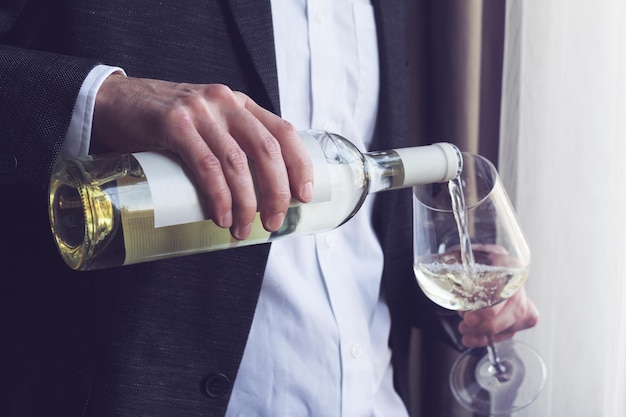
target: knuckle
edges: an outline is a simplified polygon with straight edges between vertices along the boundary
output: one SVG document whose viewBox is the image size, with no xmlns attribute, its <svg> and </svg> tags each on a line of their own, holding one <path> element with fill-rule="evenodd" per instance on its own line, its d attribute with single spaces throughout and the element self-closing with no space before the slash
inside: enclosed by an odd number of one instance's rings
<svg viewBox="0 0 626 417">
<path fill-rule="evenodd" d="M 173 126 L 174 128 L 187 130 L 194 125 L 193 118 L 190 109 L 185 105 L 181 102 L 177 102 L 168 109 L 164 118 L 165 122 L 169 125 Z"/>
<path fill-rule="evenodd" d="M 221 164 L 219 160 L 216 156 L 211 153 L 208 153 L 200 157 L 199 157 L 197 162 L 200 169 L 202 173 L 208 173 L 208 175 L 214 174 L 217 171 L 221 170 Z"/>
<path fill-rule="evenodd" d="M 288 188 L 279 187 L 277 188 L 266 188 L 261 191 L 261 203 L 262 211 L 275 213 L 278 212 L 282 212 L 286 210 L 288 206 L 291 199 L 291 194 Z"/>
<path fill-rule="evenodd" d="M 196 129 L 192 114 L 190 112 L 185 106 L 177 105 L 168 109 L 164 115 L 155 117 L 154 123 L 164 141 L 163 146 L 167 149 L 175 151 L 187 136 Z"/>
<path fill-rule="evenodd" d="M 207 97 L 212 100 L 219 101 L 227 105 L 238 106 L 240 105 L 240 101 L 237 97 L 235 93 L 227 86 L 223 84 L 211 84 L 206 86 L 203 93 Z"/>
<path fill-rule="evenodd" d="M 531 315 L 526 319 L 525 323 L 527 328 L 532 328 L 538 325 L 539 320 L 539 316 L 535 315 Z"/>
<path fill-rule="evenodd" d="M 244 106 L 250 101 L 251 101 L 251 98 L 247 95 L 246 94 L 239 91 L 232 91 L 232 94 L 236 100 Z"/>
<path fill-rule="evenodd" d="M 212 194 L 210 197 L 216 212 L 225 211 L 230 208 L 232 203 L 231 198 L 231 193 L 227 187 L 221 187 L 212 189 Z"/>
<path fill-rule="evenodd" d="M 278 136 L 289 136 L 298 135 L 298 131 L 294 125 L 286 119 L 280 118 L 276 122 L 275 130 Z"/>
<path fill-rule="evenodd" d="M 273 196 L 276 201 L 276 202 L 284 204 L 289 202 L 291 198 L 291 193 L 289 189 L 284 188 L 280 188 Z"/>
<path fill-rule="evenodd" d="M 281 186 L 274 188 L 266 187 L 261 190 L 261 197 L 263 201 L 263 205 L 264 207 L 273 211 L 281 211 L 286 209 L 291 199 L 291 193 L 289 189 Z"/>
<path fill-rule="evenodd" d="M 208 84 L 205 88 L 208 95 L 217 96 L 224 96 L 224 97 L 228 96 L 232 94 L 232 90 L 227 86 L 225 84 L 215 83 L 213 84 Z"/>
<path fill-rule="evenodd" d="M 232 210 L 233 206 L 232 202 L 231 195 L 228 188 L 223 187 L 221 188 L 213 189 L 211 193 L 208 197 L 209 206 L 210 208 L 209 212 L 212 218 L 216 223 L 220 224 L 225 214 Z"/>
<path fill-rule="evenodd" d="M 225 182 L 221 181 L 215 181 L 216 177 L 222 176 L 222 165 L 218 158 L 209 153 L 198 158 L 196 162 L 200 174 L 197 179 L 209 202 L 211 214 L 219 216 L 230 209 L 232 202 L 231 193 L 229 188 Z"/>
<path fill-rule="evenodd" d="M 179 89 L 178 87 L 179 93 L 175 98 L 173 102 L 173 107 L 180 107 L 188 109 L 189 112 L 194 111 L 190 109 L 197 109 L 203 107 L 206 103 L 204 98 L 197 86 L 189 84 L 180 84 Z"/>
<path fill-rule="evenodd" d="M 282 157 L 282 153 L 280 144 L 273 135 L 272 136 L 269 132 L 265 132 L 260 135 L 259 139 L 261 145 L 260 150 L 264 157 L 274 160 Z"/>
<path fill-rule="evenodd" d="M 237 203 L 235 210 L 236 214 L 240 217 L 246 222 L 252 222 L 257 211 L 256 199 L 252 198 L 248 198 L 250 199 L 245 199 Z"/>
<path fill-rule="evenodd" d="M 232 146 L 226 151 L 225 156 L 225 165 L 231 170 L 238 172 L 246 171 L 248 168 L 248 157 L 242 149 L 238 147 Z"/>
</svg>

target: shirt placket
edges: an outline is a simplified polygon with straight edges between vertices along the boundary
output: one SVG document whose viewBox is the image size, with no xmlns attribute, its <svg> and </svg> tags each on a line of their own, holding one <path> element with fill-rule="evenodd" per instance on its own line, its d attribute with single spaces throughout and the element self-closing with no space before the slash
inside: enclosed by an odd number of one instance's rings
<svg viewBox="0 0 626 417">
<path fill-rule="evenodd" d="M 369 330 L 367 326 L 365 300 L 361 299 L 353 276 L 355 272 L 347 266 L 337 265 L 338 260 L 336 254 L 346 250 L 349 243 L 342 239 L 337 230 L 315 236 L 319 265 L 327 289 L 330 302 L 339 333 L 341 365 L 341 416 L 366 416 L 371 409 L 371 405 L 363 400 L 371 391 L 371 353 L 368 348 L 369 344 Z M 345 57 L 341 55 L 338 44 L 338 36 L 348 36 L 353 37 L 348 28 L 338 28 L 334 25 L 333 13 L 351 13 L 351 2 L 336 0 L 308 0 L 307 7 L 309 22 L 309 41 L 311 57 L 312 110 L 311 121 L 312 128 L 319 128 L 342 134 L 343 116 L 348 107 L 342 103 L 353 101 L 347 95 L 357 93 L 346 89 L 344 65 L 357 65 L 357 63 L 344 62 Z M 341 6 L 346 10 L 338 10 Z"/>
</svg>

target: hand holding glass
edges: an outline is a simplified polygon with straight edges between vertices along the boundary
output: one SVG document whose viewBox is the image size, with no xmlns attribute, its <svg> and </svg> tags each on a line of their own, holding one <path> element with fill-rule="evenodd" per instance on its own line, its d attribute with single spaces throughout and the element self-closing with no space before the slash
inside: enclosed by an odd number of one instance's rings
<svg viewBox="0 0 626 417">
<path fill-rule="evenodd" d="M 449 310 L 472 311 L 493 306 L 511 297 L 525 282 L 530 267 L 530 251 L 511 204 L 493 165 L 485 158 L 465 153 L 463 157 L 464 165 L 460 177 L 449 182 L 414 187 L 414 271 L 420 287 L 431 300 Z M 512 340 L 498 344 L 497 351 L 491 336 L 486 351 L 468 350 L 455 361 L 450 378 L 451 388 L 458 401 L 468 409 L 486 415 L 508 414 L 529 405 L 538 395 L 543 387 L 546 377 L 545 365 L 537 353 L 528 346 Z"/>
</svg>

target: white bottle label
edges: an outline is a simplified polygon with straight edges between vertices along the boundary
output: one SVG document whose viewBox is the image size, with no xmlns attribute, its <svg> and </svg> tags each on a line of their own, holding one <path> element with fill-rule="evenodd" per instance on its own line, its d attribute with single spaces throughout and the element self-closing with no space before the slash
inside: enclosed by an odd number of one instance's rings
<svg viewBox="0 0 626 417">
<path fill-rule="evenodd" d="M 197 189 L 191 173 L 188 173 L 179 159 L 174 155 L 158 152 L 142 152 L 133 154 L 141 166 L 148 182 L 153 202 L 155 228 L 208 220 L 204 207 L 205 198 Z M 312 203 L 329 201 L 331 197 L 330 174 L 322 151 L 314 138 L 307 134 L 301 134 L 302 138 L 314 165 L 314 198 Z"/>
</svg>

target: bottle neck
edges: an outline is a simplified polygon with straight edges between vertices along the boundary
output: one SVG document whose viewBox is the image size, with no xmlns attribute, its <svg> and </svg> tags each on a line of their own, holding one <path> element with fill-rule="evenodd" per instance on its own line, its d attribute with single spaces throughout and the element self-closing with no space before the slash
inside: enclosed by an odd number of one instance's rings
<svg viewBox="0 0 626 417">
<path fill-rule="evenodd" d="M 446 182 L 455 178 L 461 173 L 463 165 L 463 157 L 457 147 L 448 143 L 439 143 L 431 145 L 398 149 L 379 152 L 370 152 L 363 154 L 370 184 L 369 189 L 370 194 L 385 190 L 405 188 L 423 184 Z"/>
<path fill-rule="evenodd" d="M 367 174 L 369 178 L 369 188 L 368 193 L 371 194 L 386 190 L 404 188 L 404 164 L 397 152 L 390 150 L 391 151 L 369 152 L 364 154 L 364 160 Z"/>
</svg>

